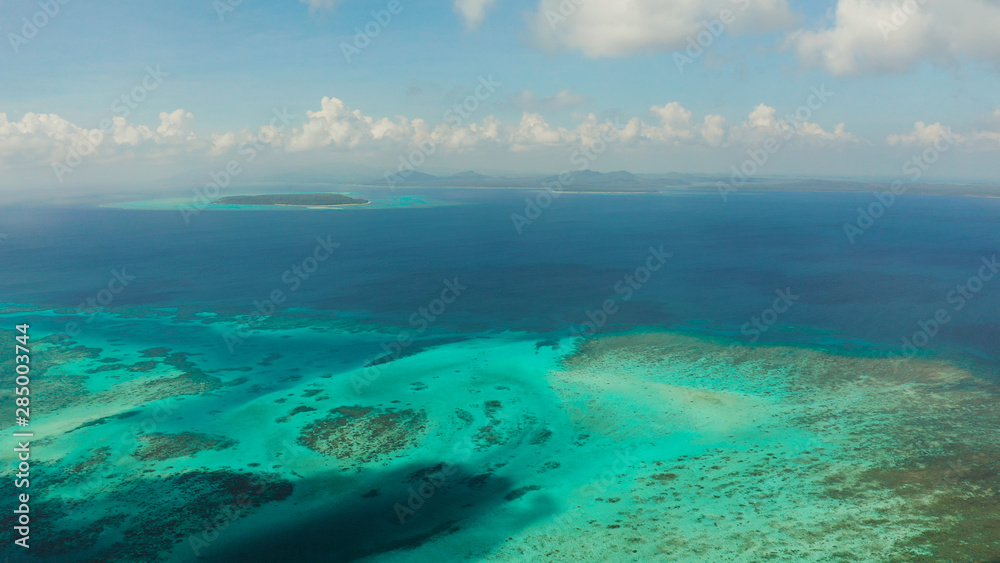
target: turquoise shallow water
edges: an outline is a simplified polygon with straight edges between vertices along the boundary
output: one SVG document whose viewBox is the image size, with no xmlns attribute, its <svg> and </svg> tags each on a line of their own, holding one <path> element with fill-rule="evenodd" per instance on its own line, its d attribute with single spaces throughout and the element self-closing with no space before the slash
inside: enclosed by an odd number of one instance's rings
<svg viewBox="0 0 1000 563">
<path fill-rule="evenodd" d="M 865 552 L 864 560 L 957 560 L 997 549 L 989 522 L 1000 515 L 994 492 L 998 422 L 995 388 L 954 363 L 928 358 L 900 361 L 800 347 L 750 346 L 731 340 L 646 329 L 594 339 L 539 339 L 537 335 L 512 331 L 477 334 L 372 366 L 340 357 L 336 350 L 364 348 L 385 337 L 373 327 L 337 320 L 300 327 L 301 319 L 275 317 L 249 340 L 239 363 L 221 351 L 217 342 L 235 320 L 138 310 L 104 317 L 72 341 L 46 330 L 67 320 L 59 313 L 34 311 L 36 402 L 58 408 L 39 413 L 34 426 L 45 492 L 35 505 L 40 514 L 63 515 L 45 522 L 45 535 L 61 539 L 38 550 L 52 560 L 149 560 L 181 561 L 314 560 L 432 561 L 443 557 L 488 560 L 845 560 Z"/>
<path fill-rule="evenodd" d="M 563 197 L 519 235 L 509 220 L 531 192 L 458 191 L 406 195 L 431 204 L 364 210 L 206 210 L 187 224 L 176 210 L 63 207 L 0 209 L 0 219 L 11 233 L 3 250 L 19 257 L 0 272 L 0 336 L 12 343 L 15 323 L 31 322 L 33 364 L 34 558 L 43 561 L 433 561 L 442 560 L 527 561 L 993 561 L 999 557 L 997 372 L 1000 296 L 989 282 L 957 311 L 947 296 L 1000 247 L 993 201 L 910 198 L 854 246 L 839 228 L 865 196 L 825 194 L 739 194 L 726 206 L 704 195 Z M 902 341 L 945 306 L 951 317 L 918 352 L 900 357 Z M 659 251 L 672 256 L 631 294 L 615 290 Z M 337 241 L 336 251 L 306 276 L 295 273 L 321 242 Z M 5 421 L 12 421 L 12 389 L 0 390 Z M 798 299 L 778 314 L 775 300 L 790 290 Z M 756 336 L 746 323 L 776 315 Z M 119 293 L 108 289 L 119 274 L 130 281 Z M 1 465 L 9 478 L 14 458 L 7 451 Z M 10 374 L 13 358 L 3 352 L 0 369 Z M 276 289 L 285 300 L 268 308 Z"/>
</svg>

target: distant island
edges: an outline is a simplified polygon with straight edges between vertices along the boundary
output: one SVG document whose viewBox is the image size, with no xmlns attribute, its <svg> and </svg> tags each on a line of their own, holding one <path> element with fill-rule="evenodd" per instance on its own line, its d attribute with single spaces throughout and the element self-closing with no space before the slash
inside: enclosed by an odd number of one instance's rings
<svg viewBox="0 0 1000 563">
<path fill-rule="evenodd" d="M 266 205 L 312 207 L 331 207 L 370 204 L 368 200 L 354 198 L 340 194 L 326 193 L 312 193 L 310 194 L 278 194 L 243 196 L 230 196 L 222 198 L 212 203 L 227 205 Z"/>
</svg>

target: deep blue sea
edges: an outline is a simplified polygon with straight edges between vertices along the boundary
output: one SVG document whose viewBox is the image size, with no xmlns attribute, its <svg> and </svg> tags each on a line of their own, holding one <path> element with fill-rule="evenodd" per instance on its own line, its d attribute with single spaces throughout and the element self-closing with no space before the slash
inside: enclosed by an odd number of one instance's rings
<svg viewBox="0 0 1000 563">
<path fill-rule="evenodd" d="M 250 312 L 275 289 L 291 290 L 281 275 L 313 253 L 318 236 L 341 244 L 279 307 L 327 310 L 405 326 L 411 314 L 441 291 L 443 280 L 458 280 L 469 289 L 434 325 L 444 332 L 509 329 L 562 333 L 581 323 L 609 297 L 616 297 L 621 310 L 609 318 L 606 330 L 645 326 L 680 328 L 739 335 L 745 324 L 772 306 L 776 291 L 789 291 L 800 299 L 761 336 L 761 341 L 860 342 L 897 348 L 941 308 L 949 309 L 951 319 L 925 346 L 929 348 L 960 348 L 993 359 L 1000 358 L 1000 279 L 985 282 L 960 311 L 948 294 L 977 274 L 984 261 L 1000 252 L 1000 200 L 933 196 L 904 196 L 852 244 L 844 232 L 844 223 L 857 221 L 858 209 L 875 201 L 871 194 L 740 192 L 724 202 L 716 192 L 669 195 L 611 195 L 563 194 L 518 234 L 510 215 L 525 213 L 525 198 L 536 194 L 525 190 L 436 190 L 435 197 L 462 203 L 456 206 L 335 211 L 279 210 L 254 211 L 204 210 L 186 225 L 179 212 L 83 207 L 9 207 L 0 209 L 0 225 L 9 235 L 0 248 L 5 257 L 0 286 L 4 302 L 75 307 L 109 283 L 111 269 L 123 269 L 136 280 L 115 298 L 112 306 L 189 306 Z M 616 282 L 643 265 L 652 246 L 673 256 L 625 301 L 614 290 Z"/>
</svg>

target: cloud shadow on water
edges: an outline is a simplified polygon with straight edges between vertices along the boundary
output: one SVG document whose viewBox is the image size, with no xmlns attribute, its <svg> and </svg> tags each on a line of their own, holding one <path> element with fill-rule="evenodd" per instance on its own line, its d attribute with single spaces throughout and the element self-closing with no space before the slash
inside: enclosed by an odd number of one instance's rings
<svg viewBox="0 0 1000 563">
<path fill-rule="evenodd" d="M 458 469 L 420 505 L 415 499 L 417 509 L 405 516 L 405 522 L 401 524 L 394 507 L 398 504 L 407 508 L 413 491 L 428 480 L 415 479 L 414 475 L 428 470 L 427 466 L 412 465 L 385 474 L 378 479 L 377 496 L 366 498 L 356 490 L 349 496 L 331 496 L 329 506 L 305 512 L 295 512 L 294 497 L 286 501 L 287 516 L 262 536 L 257 529 L 241 537 L 232 530 L 222 541 L 205 549 L 199 560 L 214 563 L 253 561 L 346 562 L 398 550 L 413 550 L 438 539 L 476 527 L 476 541 L 479 553 L 486 552 L 530 524 L 555 512 L 557 503 L 543 492 L 534 491 L 526 495 L 513 480 L 504 477 L 486 476 L 471 466 L 452 466 Z M 502 519 L 509 527 L 488 527 L 476 522 L 481 518 L 494 513 L 508 503 L 521 504 L 515 515 Z"/>
</svg>

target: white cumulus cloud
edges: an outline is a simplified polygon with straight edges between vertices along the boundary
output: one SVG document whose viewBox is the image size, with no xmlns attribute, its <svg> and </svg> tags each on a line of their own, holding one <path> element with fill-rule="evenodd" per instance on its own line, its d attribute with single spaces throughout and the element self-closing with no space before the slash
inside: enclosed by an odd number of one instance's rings
<svg viewBox="0 0 1000 563">
<path fill-rule="evenodd" d="M 476 29 L 482 24 L 486 17 L 487 12 L 496 2 L 496 0 L 454 0 L 454 10 L 461 15 L 466 25 L 467 29 Z"/>
<path fill-rule="evenodd" d="M 194 115 L 179 108 L 172 112 L 160 113 L 160 124 L 155 131 L 150 126 L 133 124 L 118 115 L 108 120 L 105 129 L 81 127 L 55 114 L 26 113 L 19 120 L 11 121 L 5 113 L 0 113 L 0 165 L 27 166 L 46 166 L 82 159 L 110 159 L 120 156 L 135 156 L 134 149 L 142 148 L 143 154 L 175 154 L 179 151 L 197 153 L 207 145 L 188 129 Z"/>
<path fill-rule="evenodd" d="M 735 144 L 741 144 L 747 146 L 758 146 L 771 139 L 784 143 L 789 142 L 814 146 L 833 146 L 859 142 L 858 138 L 846 130 L 846 125 L 842 123 L 836 124 L 831 132 L 818 124 L 789 115 L 780 117 L 776 108 L 763 104 L 758 104 L 743 123 L 730 129 L 728 142 Z"/>
<path fill-rule="evenodd" d="M 1000 64 L 1000 44 L 995 37 L 1000 25 L 1000 4 L 994 0 L 951 0 L 944 2 L 933 0 L 838 0 L 832 24 L 817 30 L 800 30 L 788 36 L 787 45 L 795 50 L 803 63 L 824 68 L 833 75 L 904 73 L 926 60 L 941 65 L 952 65 L 965 59 L 982 60 L 996 65 Z"/>
<path fill-rule="evenodd" d="M 762 104 L 752 109 L 743 121 L 731 124 L 722 115 L 696 114 L 676 101 L 651 106 L 645 115 L 617 117 L 611 121 L 591 113 L 571 116 L 571 122 L 551 123 L 542 111 L 523 111 L 517 120 L 504 121 L 484 111 L 456 123 L 443 117 L 437 123 L 404 116 L 373 116 L 348 106 L 342 99 L 324 96 L 316 109 L 280 127 L 273 124 L 233 131 L 225 131 L 201 137 L 191 130 L 194 115 L 182 109 L 161 113 L 158 126 L 132 123 L 121 117 L 112 118 L 108 131 L 84 128 L 54 114 L 29 113 L 14 121 L 0 112 L 0 168 L 33 166 L 45 168 L 62 161 L 73 151 L 86 152 L 100 163 L 155 158 L 163 162 L 178 162 L 178 158 L 220 158 L 240 150 L 247 144 L 270 146 L 276 153 L 315 153 L 294 158 L 320 158 L 331 153 L 362 159 L 381 154 L 404 154 L 418 147 L 432 147 L 435 158 L 458 154 L 543 153 L 548 150 L 565 151 L 607 143 L 615 145 L 616 151 L 697 148 L 703 150 L 758 146 L 770 137 L 808 147 L 824 147 L 859 142 L 841 123 L 829 130 L 809 120 L 786 123 L 775 108 Z M 893 137 L 889 144 L 905 144 L 933 137 L 935 126 L 920 124 L 914 133 Z M 999 144 L 1000 118 L 989 117 L 997 126 L 985 126 L 975 132 L 978 142 Z"/>
<path fill-rule="evenodd" d="M 979 121 L 976 125 L 963 127 L 961 131 L 956 131 L 953 127 L 937 122 L 930 124 L 920 121 L 916 122 L 910 132 L 889 135 L 886 142 L 891 146 L 914 147 L 929 147 L 942 142 L 951 142 L 969 151 L 994 151 L 1000 147 L 1000 108 L 996 108 L 991 115 Z"/>
<path fill-rule="evenodd" d="M 194 140 L 194 134 L 190 132 L 189 127 L 194 118 L 193 114 L 182 109 L 178 109 L 169 113 L 165 112 L 158 114 L 162 124 L 157 128 L 157 133 L 162 137 L 178 137 L 190 140 Z"/>
<path fill-rule="evenodd" d="M 311 13 L 315 12 L 319 10 L 328 10 L 334 8 L 340 0 L 299 0 L 303 3 L 308 5 Z"/>
<path fill-rule="evenodd" d="M 537 11 L 529 17 L 534 36 L 544 48 L 579 50 L 589 57 L 615 57 L 647 52 L 672 51 L 685 48 L 705 27 L 706 22 L 714 29 L 713 36 L 725 33 L 764 33 L 791 27 L 796 20 L 785 0 L 540 0 Z M 728 24 L 722 23 L 721 18 L 724 10 L 729 11 Z"/>
<path fill-rule="evenodd" d="M 952 135 L 951 128 L 938 123 L 928 124 L 921 121 L 915 123 L 912 131 L 908 133 L 890 135 L 887 139 L 888 144 L 891 146 L 903 145 L 901 146 L 912 145 L 928 146 L 932 145 L 941 138 L 946 138 Z"/>
</svg>

